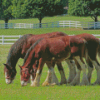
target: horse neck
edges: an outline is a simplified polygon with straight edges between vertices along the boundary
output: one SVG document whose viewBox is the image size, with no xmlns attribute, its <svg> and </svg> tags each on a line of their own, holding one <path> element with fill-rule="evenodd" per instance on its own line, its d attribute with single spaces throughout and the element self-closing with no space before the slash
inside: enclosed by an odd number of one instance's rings
<svg viewBox="0 0 100 100">
<path fill-rule="evenodd" d="M 33 51 L 32 46 L 27 52 L 27 53 L 24 58 L 24 62 L 23 65 L 24 67 L 28 67 L 28 68 L 32 67 L 33 63 L 35 63 L 35 59 L 36 60 L 34 56 L 35 54 L 34 49 Z"/>
<path fill-rule="evenodd" d="M 15 68 L 17 62 L 20 57 L 18 53 L 17 55 L 15 52 L 15 54 L 11 52 L 9 52 L 7 59 L 6 65 L 7 64 L 13 68 Z"/>
</svg>

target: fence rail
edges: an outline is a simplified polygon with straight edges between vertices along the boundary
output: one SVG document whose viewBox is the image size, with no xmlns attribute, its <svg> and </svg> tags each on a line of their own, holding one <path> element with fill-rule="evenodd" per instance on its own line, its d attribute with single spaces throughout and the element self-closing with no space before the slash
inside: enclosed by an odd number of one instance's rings
<svg viewBox="0 0 100 100">
<path fill-rule="evenodd" d="M 16 41 L 21 37 L 23 36 L 21 35 L 11 35 L 13 36 L 9 35 L 0 35 L 0 44 L 2 45 L 6 45 L 10 44 L 11 45 L 12 44 Z M 100 40 L 100 34 L 93 34 L 94 36 L 99 38 Z"/>
<path fill-rule="evenodd" d="M 22 35 L 11 35 L 13 36 L 9 35 L 1 35 L 0 38 L 0 44 L 4 45 L 5 44 L 12 44 L 19 39 Z"/>
<path fill-rule="evenodd" d="M 54 22 L 44 23 L 38 24 L 40 23 L 35 24 L 29 23 L 31 24 L 27 23 L 10 23 L 0 24 L 0 29 L 8 28 L 17 29 L 33 29 L 40 28 L 41 25 L 41 28 L 47 28 L 62 27 L 71 27 L 80 28 L 78 27 L 85 29 L 85 28 L 88 29 L 96 29 L 100 28 L 100 22 L 86 22 L 74 21 L 70 21 L 64 20 L 66 21 L 58 21 Z"/>
</svg>

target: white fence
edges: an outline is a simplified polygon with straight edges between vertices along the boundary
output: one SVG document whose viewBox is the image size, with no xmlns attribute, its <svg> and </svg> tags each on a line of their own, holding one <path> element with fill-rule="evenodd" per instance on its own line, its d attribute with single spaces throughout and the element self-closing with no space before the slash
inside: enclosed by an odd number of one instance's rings
<svg viewBox="0 0 100 100">
<path fill-rule="evenodd" d="M 7 35 L 1 35 L 0 38 L 0 44 L 4 45 L 5 44 L 12 44 L 19 39 L 22 35 L 11 35 L 13 36 Z"/>
<path fill-rule="evenodd" d="M 75 27 L 76 28 L 81 27 L 82 28 L 81 22 L 77 21 L 59 21 L 59 26 L 62 27 Z"/>
<path fill-rule="evenodd" d="M 23 36 L 21 35 L 11 35 L 13 36 L 9 35 L 0 35 L 0 44 L 4 45 L 7 44 L 12 44 L 16 41 L 21 37 Z M 94 36 L 98 37 L 100 40 L 100 34 L 95 34 Z"/>
<path fill-rule="evenodd" d="M 80 28 L 78 27 L 85 29 L 85 28 L 88 29 L 96 29 L 100 28 L 100 22 L 86 22 L 74 21 L 70 21 L 64 20 L 66 21 L 58 21 L 54 22 L 44 23 L 38 24 L 40 23 L 34 24 L 29 23 L 31 24 L 28 23 L 12 23 L 4 24 L 0 24 L 0 29 L 8 28 L 19 29 L 33 29 L 40 28 L 41 25 L 41 28 L 47 28 L 62 27 L 71 27 Z"/>
<path fill-rule="evenodd" d="M 82 27 L 82 28 L 91 29 L 100 29 L 100 21 L 98 22 L 83 22 L 81 23 Z"/>
</svg>

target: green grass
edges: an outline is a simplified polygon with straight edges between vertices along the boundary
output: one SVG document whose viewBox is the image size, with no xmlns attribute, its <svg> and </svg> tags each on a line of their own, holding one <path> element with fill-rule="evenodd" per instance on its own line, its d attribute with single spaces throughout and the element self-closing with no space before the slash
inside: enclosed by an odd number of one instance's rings
<svg viewBox="0 0 100 100">
<path fill-rule="evenodd" d="M 30 84 L 29 84 L 25 87 L 21 87 L 20 80 L 19 68 L 18 65 L 22 65 L 23 61 L 23 59 L 19 59 L 19 60 L 16 66 L 17 70 L 17 72 L 16 79 L 15 79 L 13 84 L 11 84 L 7 85 L 5 82 L 4 71 L 3 73 L 4 68 L 3 63 L 6 63 L 7 56 L 10 48 L 12 46 L 10 45 L 0 45 L 0 69 L 1 67 L 0 72 L 0 100 L 68 100 L 66 99 L 71 100 L 91 100 L 89 99 L 94 100 L 94 99 L 96 100 L 100 99 L 99 92 L 100 94 L 100 86 L 96 85 L 97 86 L 71 86 L 67 85 L 55 86 L 49 86 L 43 87 L 42 84 L 44 81 L 46 77 L 48 69 L 47 69 L 46 65 L 44 66 L 43 71 L 41 78 L 40 85 L 39 87 L 30 87 Z M 62 62 L 65 72 L 67 79 L 69 74 L 68 73 L 69 71 L 66 63 L 64 62 Z M 92 82 L 91 80 L 92 84 L 96 79 L 96 72 L 94 69 L 92 77 Z M 56 67 L 55 68 L 55 72 L 60 82 L 60 75 Z M 81 75 L 82 77 L 82 72 Z"/>
<path fill-rule="evenodd" d="M 44 17 L 42 21 L 42 23 L 45 23 L 59 21 L 67 20 L 78 21 L 82 21 L 86 22 L 93 21 L 93 19 L 89 16 L 90 17 L 85 17 L 71 16 L 68 15 L 64 16 L 60 16 L 48 17 Z M 9 20 L 9 23 L 35 23 L 33 24 L 38 23 L 39 23 L 39 20 L 36 18 L 32 18 L 28 19 L 17 19 Z M 0 20 L 0 23 L 4 23 L 4 20 Z M 100 20 L 100 16 L 99 15 L 98 20 Z"/>
<path fill-rule="evenodd" d="M 31 34 L 41 34 L 53 32 L 58 31 L 63 32 L 69 35 L 74 34 L 88 33 L 91 34 L 100 34 L 100 29 L 98 30 L 83 30 L 79 28 L 44 28 L 40 29 L 0 29 L 0 35 L 18 35 Z"/>
<path fill-rule="evenodd" d="M 18 65 L 22 65 L 23 61 L 23 59 L 19 59 L 19 60 L 16 66 L 17 70 L 17 73 L 16 78 L 13 84 L 7 85 L 5 82 L 4 71 L 3 73 L 4 68 L 3 63 L 6 63 L 7 56 L 11 45 L 0 45 L 0 69 L 1 67 L 0 74 L 0 100 L 18 100 L 38 100 L 64 100 L 68 99 L 73 100 L 92 100 L 96 99 L 96 100 L 100 99 L 99 92 L 100 94 L 100 86 L 96 85 L 97 86 L 71 86 L 67 85 L 57 86 L 51 86 L 43 87 L 42 84 L 44 81 L 46 77 L 48 69 L 47 68 L 45 64 L 43 71 L 41 78 L 40 85 L 40 87 L 30 87 L 30 84 L 27 84 L 29 85 L 25 87 L 21 87 L 20 80 L 19 68 Z M 99 34 L 99 30 L 84 30 L 72 28 L 53 28 L 51 29 L 36 29 L 32 30 L 16 29 L 4 29 L 0 30 L 0 35 L 8 34 L 9 35 L 15 35 L 22 34 L 20 35 L 31 33 L 36 34 L 40 34 L 49 32 L 58 31 L 62 31 L 68 34 L 78 34 L 88 32 L 86 33 L 95 34 Z M 68 78 L 68 73 L 69 71 L 66 63 L 64 62 L 62 62 L 63 66 L 65 70 L 66 77 Z M 96 71 L 94 70 L 91 81 L 92 83 L 95 82 L 96 78 Z M 60 82 L 60 75 L 56 67 L 55 66 L 55 71 L 57 76 Z M 82 72 L 81 75 L 82 77 Z"/>
<path fill-rule="evenodd" d="M 3 63 L 6 63 L 8 53 L 10 49 L 11 45 L 0 45 L 0 82 L 0 100 L 68 100 L 66 99 L 71 100 L 99 100 L 100 98 L 99 93 L 100 95 L 100 87 L 99 85 L 93 86 L 71 86 L 67 85 L 55 86 L 49 86 L 43 87 L 42 84 L 44 81 L 46 77 L 48 69 L 47 69 L 46 65 L 44 66 L 43 71 L 41 78 L 40 85 L 39 87 L 30 87 L 30 84 L 29 84 L 25 87 L 21 87 L 20 80 L 19 68 L 18 65 L 22 65 L 23 63 L 23 59 L 19 59 L 19 60 L 16 66 L 17 72 L 16 79 L 15 79 L 13 84 L 11 84 L 7 85 L 5 82 L 4 72 L 4 68 Z M 84 30 L 77 28 L 79 29 L 73 28 L 45 28 L 43 29 L 0 29 L 0 35 L 22 35 L 31 33 L 34 34 L 40 34 L 57 31 L 65 32 L 67 34 L 78 34 L 85 33 L 96 34 L 100 34 L 100 30 Z M 59 16 L 58 16 L 51 17 L 47 17 L 43 19 L 43 23 L 46 22 L 64 20 L 76 20 L 83 21 L 81 20 L 88 21 L 92 21 L 90 17 L 76 17 L 70 16 L 72 17 L 65 16 L 63 17 Z M 10 21 L 13 23 L 38 23 L 38 20 L 36 19 L 18 19 L 16 20 L 10 20 L 9 23 L 10 23 Z M 67 65 L 65 62 L 62 62 L 65 71 L 66 77 L 67 79 L 69 74 L 69 71 Z M 94 69 L 92 76 L 92 78 L 91 83 L 95 82 L 96 78 L 96 72 Z M 56 67 L 55 66 L 55 71 L 57 76 L 60 82 L 60 75 Z M 0 20 L 0 23 L 4 23 L 4 22 Z M 82 77 L 82 72 L 81 74 L 81 79 Z"/>
</svg>

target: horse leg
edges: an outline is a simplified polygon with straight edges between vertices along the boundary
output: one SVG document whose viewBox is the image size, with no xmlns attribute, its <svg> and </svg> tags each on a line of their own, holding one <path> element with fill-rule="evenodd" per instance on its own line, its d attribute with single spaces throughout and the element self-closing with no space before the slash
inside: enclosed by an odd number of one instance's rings
<svg viewBox="0 0 100 100">
<path fill-rule="evenodd" d="M 75 78 L 76 74 L 75 62 L 72 60 L 67 59 L 65 60 L 68 65 L 69 69 L 69 74 L 68 83 L 71 83 L 74 78 Z"/>
<path fill-rule="evenodd" d="M 90 84 L 91 80 L 93 69 L 93 65 L 89 58 L 86 60 L 86 62 L 88 66 L 88 72 L 87 77 Z"/>
<path fill-rule="evenodd" d="M 80 79 L 81 67 L 77 61 L 76 59 L 75 61 L 75 65 L 76 63 L 77 69 L 76 74 L 74 78 L 70 84 L 71 85 L 79 85 L 80 83 Z"/>
<path fill-rule="evenodd" d="M 32 84 L 36 76 L 37 69 L 39 64 L 39 60 L 36 60 L 32 67 L 32 68 L 30 72 L 31 73 L 30 76 L 31 82 Z"/>
<path fill-rule="evenodd" d="M 50 85 L 54 85 L 59 84 L 59 83 L 54 71 L 54 65 L 56 64 L 51 65 L 51 63 L 46 63 L 48 67 L 49 70 L 48 73 L 46 80 L 44 81 L 42 85 L 45 86 Z M 52 68 L 52 66 L 53 66 L 53 67 Z"/>
<path fill-rule="evenodd" d="M 80 84 L 81 85 L 89 85 L 89 83 L 86 73 L 86 66 L 82 57 L 81 58 L 79 57 L 78 56 L 77 60 L 79 63 L 83 72 L 83 76 L 82 81 Z"/>
<path fill-rule="evenodd" d="M 36 76 L 32 84 L 30 85 L 33 86 L 39 86 L 40 79 L 43 67 L 44 63 L 43 59 L 41 57 L 39 60 L 39 64 L 37 69 Z"/>
<path fill-rule="evenodd" d="M 61 80 L 60 84 L 62 85 L 63 84 L 67 84 L 67 82 L 64 71 L 63 67 L 61 63 L 57 63 L 57 66 L 61 76 Z"/>
<path fill-rule="evenodd" d="M 96 81 L 92 84 L 100 84 L 100 67 L 98 62 L 94 61 L 91 62 L 94 64 L 94 65 L 97 72 L 97 78 Z"/>
</svg>

